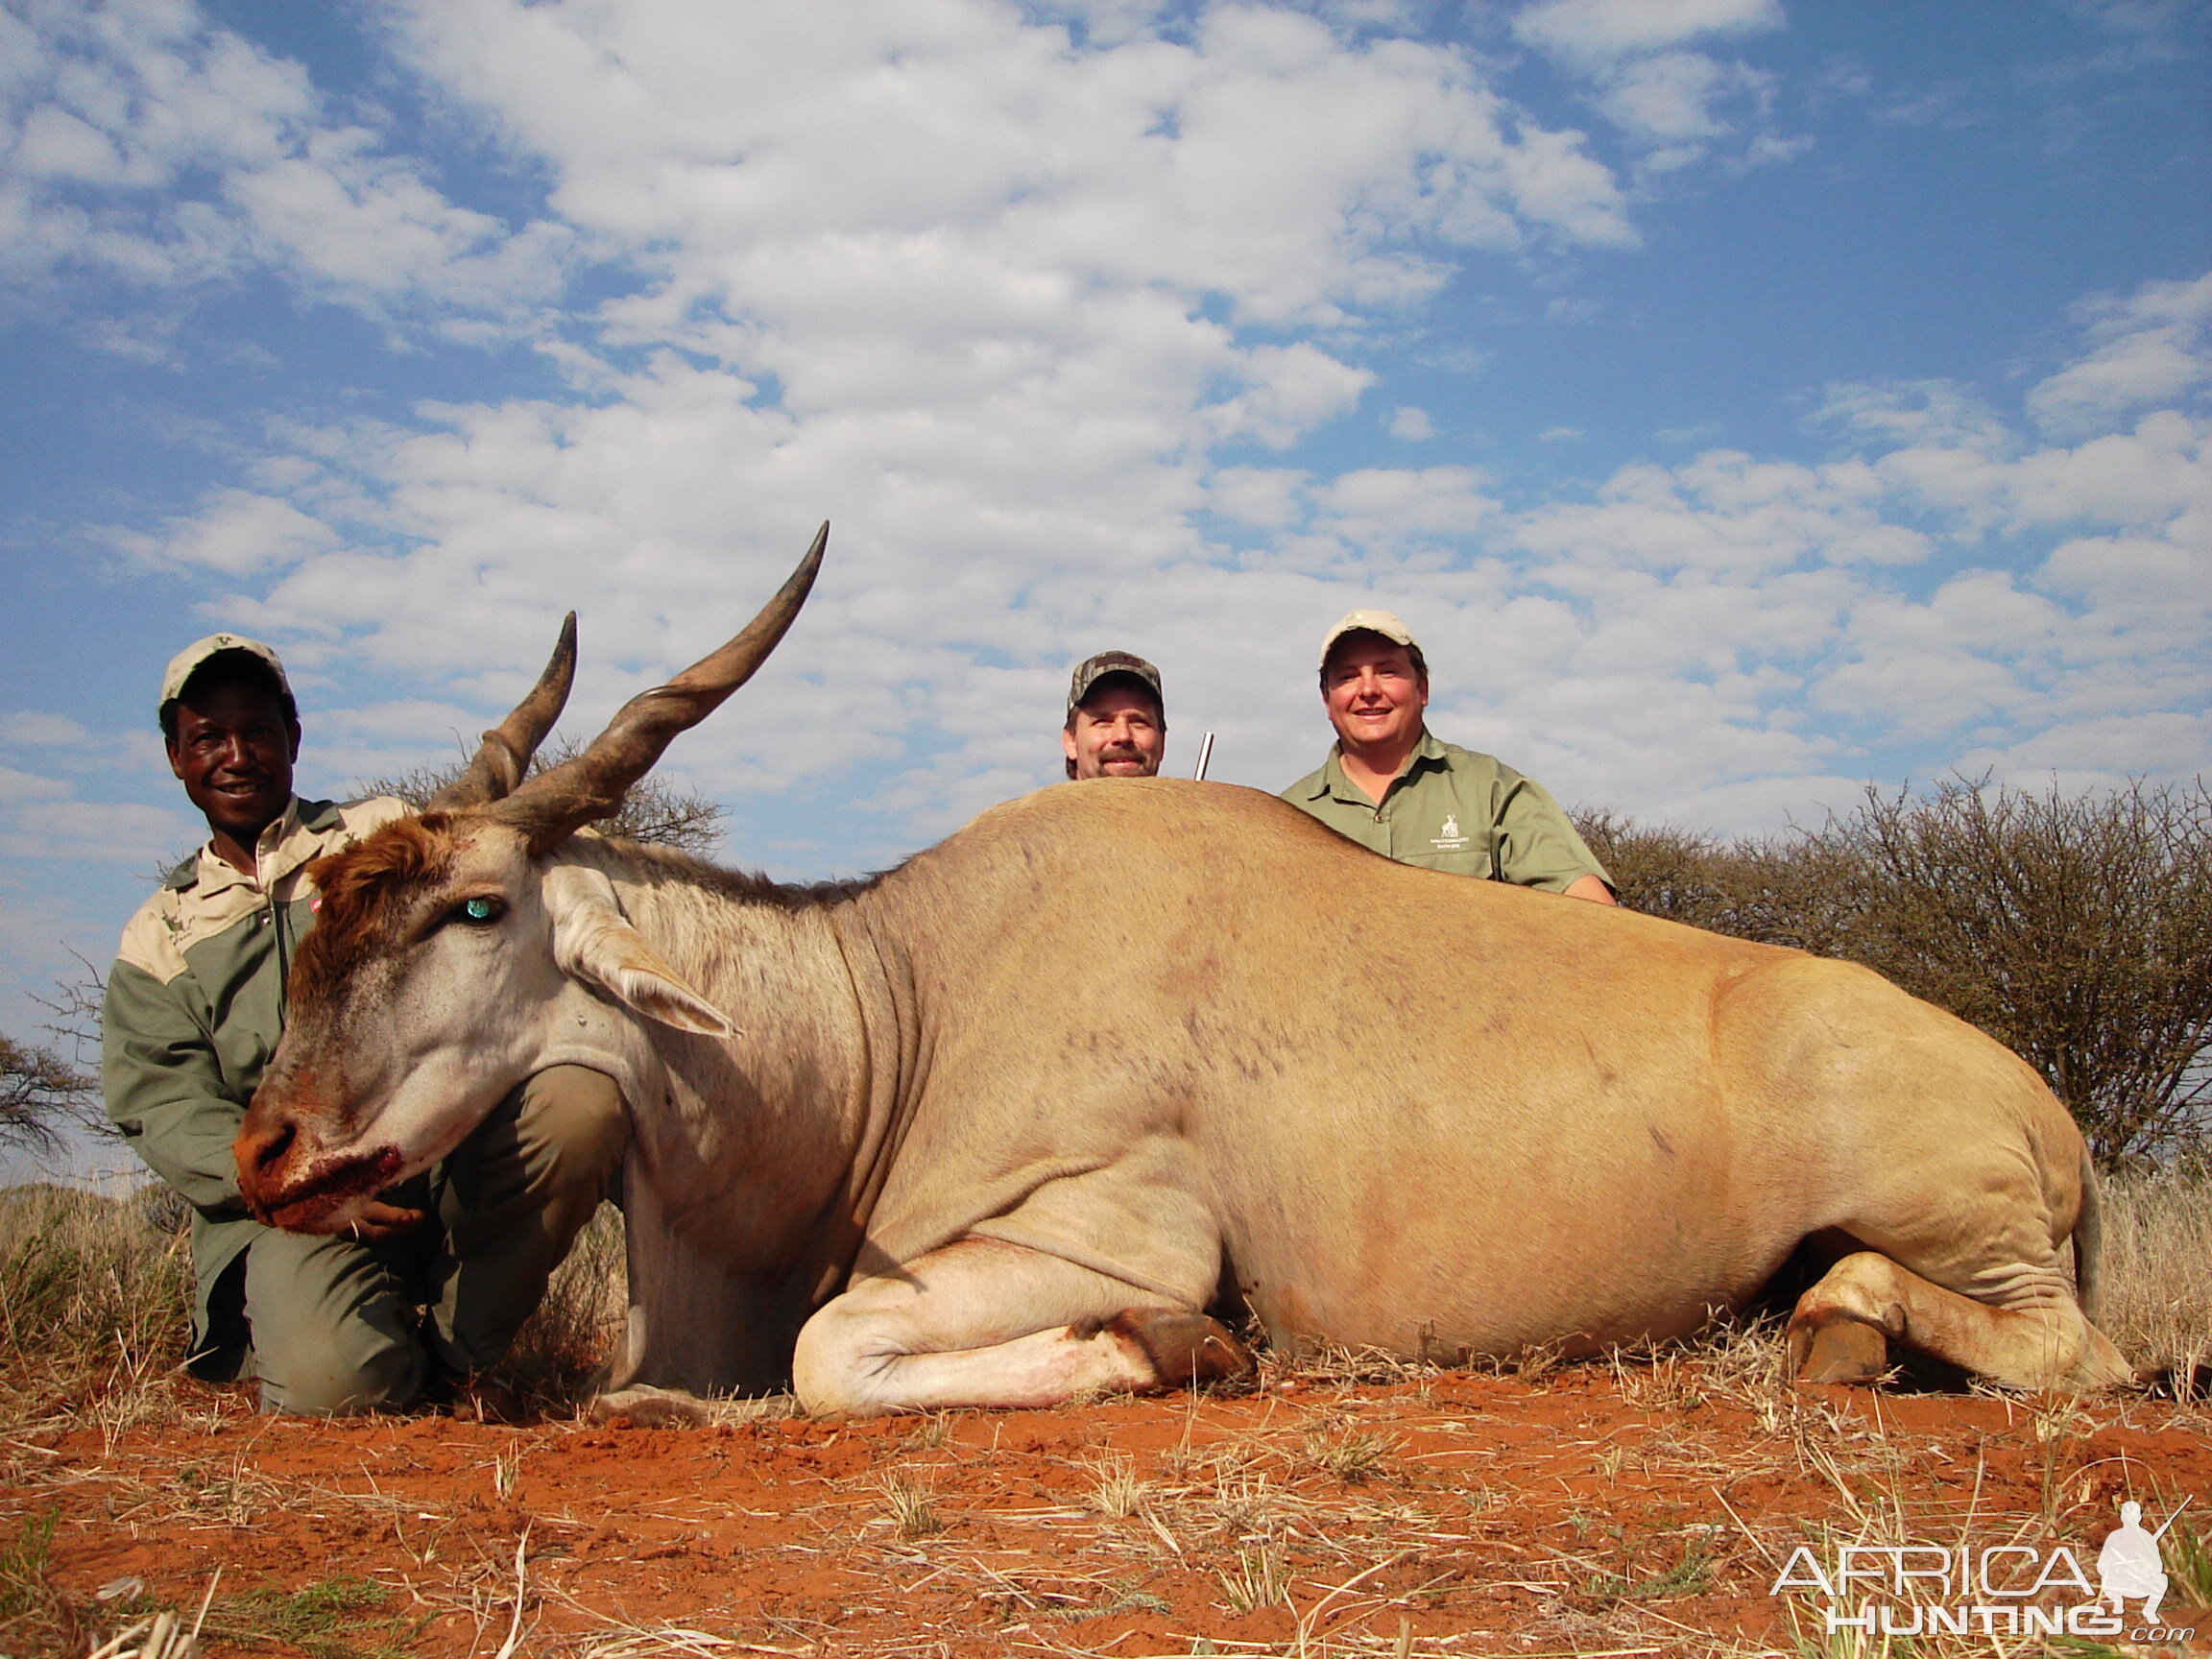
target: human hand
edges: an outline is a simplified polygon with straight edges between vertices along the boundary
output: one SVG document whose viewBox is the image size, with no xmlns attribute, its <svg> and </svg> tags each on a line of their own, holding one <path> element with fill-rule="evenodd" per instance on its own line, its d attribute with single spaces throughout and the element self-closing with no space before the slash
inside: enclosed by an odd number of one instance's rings
<svg viewBox="0 0 2212 1659">
<path fill-rule="evenodd" d="M 421 1225 L 426 1216 L 423 1211 L 404 1208 L 385 1203 L 380 1200 L 370 1200 L 347 1230 L 347 1237 L 365 1242 L 381 1242 L 402 1235 Z"/>
</svg>

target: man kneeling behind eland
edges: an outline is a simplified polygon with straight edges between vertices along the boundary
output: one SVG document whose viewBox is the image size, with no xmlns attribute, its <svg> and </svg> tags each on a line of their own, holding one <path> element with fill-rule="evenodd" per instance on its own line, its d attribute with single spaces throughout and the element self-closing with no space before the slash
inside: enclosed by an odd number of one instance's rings
<svg viewBox="0 0 2212 1659">
<path fill-rule="evenodd" d="M 406 1406 L 428 1393 L 466 1397 L 539 1303 L 551 1272 L 597 1204 L 627 1134 L 622 1105 L 608 1076 L 570 1065 L 533 1069 L 427 1162 L 352 1206 L 345 1227 L 319 1238 L 269 1230 L 246 1214 L 230 1146 L 281 1029 L 288 972 L 316 918 L 312 865 L 409 812 L 392 796 L 341 805 L 298 799 L 291 788 L 302 733 L 281 662 L 266 644 L 223 633 L 187 646 L 167 667 L 156 710 L 172 769 L 211 831 L 205 847 L 175 868 L 127 926 L 107 983 L 103 1016 L 103 1077 L 110 1118 L 149 1166 L 191 1205 L 191 1246 L 198 1286 L 190 1370 L 208 1381 L 256 1377 L 264 1409 L 326 1414 Z"/>
<path fill-rule="evenodd" d="M 513 787 L 559 703 L 555 684 L 488 739 L 496 788 L 390 826 L 319 867 L 325 907 L 302 949 L 289 1026 L 236 1145 L 242 1190 L 264 1220 L 324 1233 L 342 1229 L 373 1191 L 433 1161 L 524 1075 L 565 1062 L 614 1077 L 635 1119 L 627 1177 L 634 1310 L 616 1382 L 701 1391 L 792 1382 L 811 1411 L 1051 1405 L 1088 1389 L 1151 1389 L 1239 1370 L 1249 1359 L 1208 1310 L 1227 1286 L 1275 1342 L 1367 1344 L 1447 1358 L 1675 1335 L 1751 1300 L 1803 1243 L 1833 1264 L 1796 1305 L 1791 1341 L 1803 1377 L 1871 1378 L 1898 1346 L 2022 1386 L 2118 1383 L 2128 1369 L 2082 1313 L 2061 1249 L 2074 1237 L 2085 1285 L 2094 1262 L 2094 1189 L 2078 1131 L 2028 1068 L 1995 1043 L 1863 970 L 1540 892 L 1395 865 L 1260 792 L 1155 778 L 1016 800 L 872 882 L 794 890 L 651 849 L 576 835 L 755 670 L 795 617 L 818 566 L 828 527 L 783 589 L 730 645 L 624 709 L 582 756 Z M 1110 1039 L 1082 1010 L 1116 1009 Z"/>
</svg>

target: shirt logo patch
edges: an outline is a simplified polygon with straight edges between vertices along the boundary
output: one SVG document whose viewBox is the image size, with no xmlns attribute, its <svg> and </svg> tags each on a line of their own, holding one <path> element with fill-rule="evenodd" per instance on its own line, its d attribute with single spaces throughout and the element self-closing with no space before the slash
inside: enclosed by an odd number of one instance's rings
<svg viewBox="0 0 2212 1659">
<path fill-rule="evenodd" d="M 1438 836 L 1431 838 L 1431 846 L 1439 852 L 1456 852 L 1463 849 L 1468 843 L 1468 837 L 1462 836 L 1455 813 L 1448 813 Z"/>
</svg>

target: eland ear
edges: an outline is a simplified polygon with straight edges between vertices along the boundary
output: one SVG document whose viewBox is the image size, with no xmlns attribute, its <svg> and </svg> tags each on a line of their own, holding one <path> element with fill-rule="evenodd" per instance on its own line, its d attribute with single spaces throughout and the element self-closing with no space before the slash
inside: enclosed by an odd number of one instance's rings
<svg viewBox="0 0 2212 1659">
<path fill-rule="evenodd" d="M 730 1020 L 659 955 L 621 914 L 611 883 L 602 873 L 576 866 L 561 866 L 547 873 L 542 889 L 552 922 L 555 959 L 565 974 L 597 986 L 638 1015 L 683 1031 L 724 1039 L 740 1035 Z"/>
</svg>

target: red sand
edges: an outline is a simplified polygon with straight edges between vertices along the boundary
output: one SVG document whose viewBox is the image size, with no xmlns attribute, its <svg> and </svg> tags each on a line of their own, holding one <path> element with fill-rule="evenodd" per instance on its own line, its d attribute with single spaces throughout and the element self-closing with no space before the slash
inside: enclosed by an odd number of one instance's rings
<svg viewBox="0 0 2212 1659">
<path fill-rule="evenodd" d="M 189 1394 L 215 1407 L 193 1424 L 0 1440 L 0 1510 L 36 1516 L 59 1507 L 51 1578 L 74 1598 L 134 1576 L 162 1603 L 192 1609 L 219 1567 L 222 1597 L 355 1575 L 389 1591 L 346 1639 L 427 1655 L 494 1654 L 513 1621 L 521 1543 L 522 1652 L 1096 1653 L 1313 1652 L 1600 1653 L 1792 1648 L 1789 1609 L 1817 1631 L 1820 1603 L 1767 1592 L 1790 1548 L 1814 1539 L 2071 1546 L 2090 1571 L 2122 1497 L 2141 1499 L 2155 1524 L 2188 1494 L 2212 1510 L 2212 1455 L 2198 1414 L 2155 1402 L 2067 1408 L 2001 1399 L 1829 1390 L 1710 1397 L 1688 1366 L 1571 1370 L 1535 1382 L 1453 1374 L 1389 1386 L 1294 1385 L 1238 1397 L 1118 1401 L 1045 1412 L 978 1412 L 851 1423 L 772 1420 L 704 1430 L 488 1425 L 428 1417 L 316 1423 L 247 1415 L 242 1392 Z M 1140 1511 L 1116 1519 L 1097 1508 L 1100 1475 L 1119 1465 L 1151 1486 Z M 2198 1627 L 2191 1650 L 2212 1650 L 2212 1616 L 2175 1606 L 2167 1623 Z M 901 1531 L 898 1490 L 925 1492 L 929 1516 Z M 700 1634 L 620 1647 L 619 1637 L 666 1625 Z"/>
</svg>

